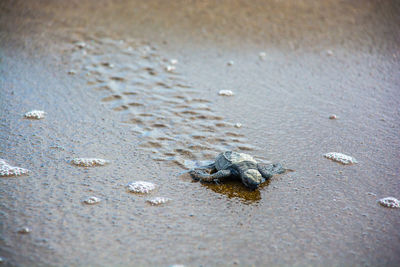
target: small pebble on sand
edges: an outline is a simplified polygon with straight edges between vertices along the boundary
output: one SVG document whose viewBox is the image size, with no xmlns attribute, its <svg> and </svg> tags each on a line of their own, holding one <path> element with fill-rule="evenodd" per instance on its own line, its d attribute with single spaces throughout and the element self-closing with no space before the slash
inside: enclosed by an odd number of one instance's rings
<svg viewBox="0 0 400 267">
<path fill-rule="evenodd" d="M 164 204 L 170 201 L 170 199 L 169 198 L 161 197 L 154 197 L 156 198 L 149 199 L 146 201 L 152 205 L 159 205 Z"/>
<path fill-rule="evenodd" d="M 99 203 L 101 200 L 101 199 L 94 196 L 93 196 L 86 198 L 83 202 L 86 204 L 91 205 Z"/>
<path fill-rule="evenodd" d="M 227 64 L 229 66 L 230 66 L 234 65 L 234 61 L 230 60 L 232 61 L 228 61 Z"/>
<path fill-rule="evenodd" d="M 327 50 L 326 53 L 328 56 L 332 56 L 333 55 L 333 51 L 331 50 Z"/>
<path fill-rule="evenodd" d="M 45 116 L 46 112 L 39 110 L 33 110 L 31 111 L 30 111 L 24 114 L 25 118 L 32 119 L 43 119 Z"/>
<path fill-rule="evenodd" d="M 110 162 L 107 160 L 96 158 L 75 158 L 70 162 L 73 164 L 77 166 L 85 167 L 102 166 L 103 166 Z"/>
<path fill-rule="evenodd" d="M 176 59 L 171 59 L 170 62 L 172 65 L 176 65 L 178 62 L 178 60 Z"/>
<path fill-rule="evenodd" d="M 76 71 L 71 69 L 71 70 L 68 71 L 68 74 L 71 75 L 75 75 L 76 73 Z"/>
<path fill-rule="evenodd" d="M 30 173 L 29 172 L 29 170 L 23 168 L 17 167 L 12 166 L 8 164 L 5 160 L 1 159 L 0 160 L 0 177 L 1 177 L 19 176 Z"/>
<path fill-rule="evenodd" d="M 266 56 L 267 56 L 266 52 L 261 52 L 259 53 L 259 57 L 261 60 L 265 60 Z"/>
<path fill-rule="evenodd" d="M 385 207 L 392 208 L 400 208 L 400 201 L 397 199 L 393 197 L 385 197 L 387 198 L 383 198 L 378 201 L 379 204 Z"/>
<path fill-rule="evenodd" d="M 136 182 L 132 182 L 127 185 L 127 189 L 129 192 L 136 193 L 148 193 L 156 188 L 155 184 L 151 183 L 152 182 L 140 181 L 134 181 Z"/>
<path fill-rule="evenodd" d="M 32 230 L 27 227 L 24 227 L 22 228 L 19 230 L 18 229 L 18 233 L 23 234 L 29 234 L 31 231 Z"/>
<path fill-rule="evenodd" d="M 220 90 L 218 94 L 222 96 L 232 96 L 235 94 L 230 90 Z"/>
<path fill-rule="evenodd" d="M 335 152 L 332 152 L 324 154 L 324 158 L 325 157 L 332 160 L 333 161 L 341 163 L 345 165 L 348 165 L 357 163 L 357 161 L 356 159 L 352 157 L 341 153 Z"/>
<path fill-rule="evenodd" d="M 174 66 L 169 65 L 165 67 L 165 69 L 167 72 L 171 72 L 175 71 L 176 67 Z"/>
<path fill-rule="evenodd" d="M 242 124 L 240 123 L 236 123 L 235 126 L 237 128 L 241 128 L 242 126 Z"/>
</svg>

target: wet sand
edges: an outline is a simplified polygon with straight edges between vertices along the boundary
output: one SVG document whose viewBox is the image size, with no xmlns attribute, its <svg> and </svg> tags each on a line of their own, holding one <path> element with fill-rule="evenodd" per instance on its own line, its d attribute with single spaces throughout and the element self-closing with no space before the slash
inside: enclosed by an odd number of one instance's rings
<svg viewBox="0 0 400 267">
<path fill-rule="evenodd" d="M 5 266 L 122 266 L 183 264 L 187 266 L 248 265 L 345 265 L 394 266 L 400 262 L 400 210 L 381 207 L 377 201 L 385 197 L 400 198 L 400 109 L 400 25 L 400 5 L 394 1 L 297 1 L 223 1 L 216 3 L 205 1 L 105 1 L 3 1 L 0 6 L 0 157 L 13 166 L 29 169 L 30 175 L 0 178 L 0 256 Z M 274 177 L 257 191 L 249 191 L 241 183 L 203 184 L 192 181 L 184 171 L 211 160 L 220 152 L 228 149 L 249 153 L 260 161 L 278 162 L 295 171 Z M 134 181 L 148 181 L 157 185 L 148 195 L 128 192 L 126 185 Z M 357 164 L 343 165 L 322 157 L 327 152 L 340 152 L 358 159 Z M 73 158 L 98 158 L 111 161 L 104 166 L 82 167 L 71 164 Z M 23 118 L 29 110 L 44 110 L 46 115 L 41 121 Z M 146 201 L 157 197 L 169 198 L 168 203 L 152 205 Z M 83 202 L 93 195 L 101 202 L 89 206 Z M 219 96 L 219 90 L 232 90 L 234 96 Z M 25 226 L 31 232 L 21 234 Z M 338 119 L 328 119 L 334 113 Z"/>
</svg>

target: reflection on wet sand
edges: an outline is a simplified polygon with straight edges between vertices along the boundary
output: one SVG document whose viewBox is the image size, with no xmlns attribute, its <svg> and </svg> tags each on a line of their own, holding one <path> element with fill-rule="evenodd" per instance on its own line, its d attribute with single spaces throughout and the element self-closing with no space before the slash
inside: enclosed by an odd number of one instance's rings
<svg viewBox="0 0 400 267">
<path fill-rule="evenodd" d="M 261 195 L 260 190 L 262 190 L 270 184 L 270 180 L 264 183 L 256 190 L 252 190 L 243 185 L 243 183 L 239 180 L 231 180 L 218 183 L 207 183 L 203 182 L 202 185 L 211 190 L 219 194 L 224 195 L 229 198 L 238 198 L 246 204 L 250 204 L 255 203 L 261 200 Z"/>
<path fill-rule="evenodd" d="M 244 204 L 255 204 L 261 200 L 261 192 L 269 187 L 274 178 L 272 178 L 261 184 L 258 189 L 252 190 L 247 187 L 238 179 L 227 179 L 223 181 L 219 182 L 204 182 L 194 181 L 191 177 L 189 173 L 186 171 L 179 175 L 179 178 L 186 182 L 199 183 L 204 187 L 214 192 L 225 196 L 230 199 L 231 198 L 235 198 L 239 200 Z M 273 177 L 279 177 L 278 175 Z"/>
</svg>

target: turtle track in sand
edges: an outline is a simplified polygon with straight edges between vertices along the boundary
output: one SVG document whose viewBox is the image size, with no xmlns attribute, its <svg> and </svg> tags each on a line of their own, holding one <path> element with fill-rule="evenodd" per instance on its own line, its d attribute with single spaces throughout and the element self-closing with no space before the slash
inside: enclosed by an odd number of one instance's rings
<svg viewBox="0 0 400 267">
<path fill-rule="evenodd" d="M 155 47 L 147 43 L 134 40 L 116 40 L 107 37 L 93 35 L 87 36 L 75 35 L 75 41 L 66 42 L 65 51 L 71 55 L 72 64 L 77 73 L 73 77 L 85 77 L 87 89 L 98 91 L 102 102 L 112 110 L 118 113 L 121 122 L 131 125 L 133 133 L 140 141 L 140 148 L 151 155 L 156 160 L 172 162 L 184 168 L 192 168 L 198 160 L 214 157 L 216 152 L 228 150 L 250 151 L 254 149 L 233 123 L 227 122 L 220 116 L 213 111 L 210 100 L 199 97 L 198 89 L 191 86 L 182 76 L 179 72 L 181 66 L 162 56 Z M 172 63 L 175 69 L 168 68 Z"/>
</svg>

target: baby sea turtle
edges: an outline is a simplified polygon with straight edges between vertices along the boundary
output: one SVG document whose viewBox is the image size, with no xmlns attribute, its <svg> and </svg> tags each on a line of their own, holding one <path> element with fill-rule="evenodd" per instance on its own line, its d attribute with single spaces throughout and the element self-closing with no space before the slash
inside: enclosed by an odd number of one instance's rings
<svg viewBox="0 0 400 267">
<path fill-rule="evenodd" d="M 260 184 L 264 182 L 275 174 L 280 174 L 286 171 L 280 163 L 270 164 L 260 164 L 251 156 L 247 154 L 230 151 L 227 151 L 219 154 L 216 158 L 214 163 L 190 170 L 189 172 L 193 179 L 207 182 L 218 181 L 222 179 L 230 177 L 235 178 L 240 178 L 244 185 L 252 189 L 257 189 Z"/>
</svg>

